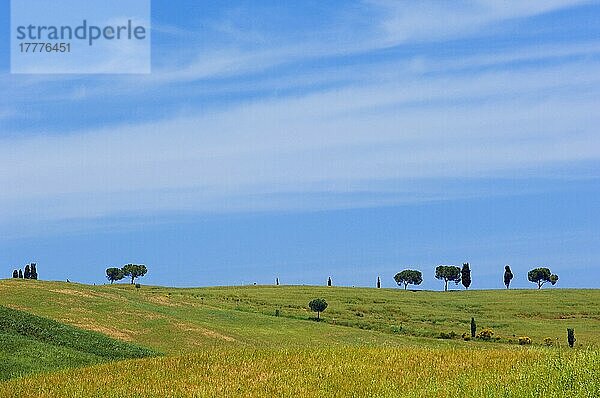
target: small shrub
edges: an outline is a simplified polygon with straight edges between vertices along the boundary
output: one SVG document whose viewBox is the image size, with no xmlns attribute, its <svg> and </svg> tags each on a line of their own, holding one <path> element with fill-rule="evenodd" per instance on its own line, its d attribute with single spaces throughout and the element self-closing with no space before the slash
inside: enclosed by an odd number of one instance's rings
<svg viewBox="0 0 600 398">
<path fill-rule="evenodd" d="M 493 330 L 490 328 L 484 328 L 483 330 L 478 333 L 476 337 L 479 339 L 486 341 L 487 341 L 491 340 L 494 334 Z"/>
<path fill-rule="evenodd" d="M 462 336 L 461 336 L 464 341 L 470 341 L 472 337 L 471 336 L 469 333 L 463 333 Z"/>
<path fill-rule="evenodd" d="M 141 286 L 138 282 L 136 285 L 135 283 L 135 288 L 138 289 L 142 288 L 141 287 Z"/>
<path fill-rule="evenodd" d="M 524 337 L 519 337 L 518 342 L 519 340 L 519 345 L 530 345 L 532 344 L 532 340 L 528 337 L 526 336 L 522 336 Z"/>
<path fill-rule="evenodd" d="M 275 317 L 279 317 L 280 315 L 280 311 L 281 310 L 277 309 L 275 311 Z"/>
<path fill-rule="evenodd" d="M 439 338 L 442 339 L 454 339 L 458 336 L 457 335 L 454 331 L 452 331 L 448 333 L 442 332 L 440 333 Z"/>
<path fill-rule="evenodd" d="M 553 346 L 553 339 L 549 337 L 548 337 L 544 339 L 544 344 L 549 347 Z"/>
<path fill-rule="evenodd" d="M 364 314 L 361 312 L 358 311 L 354 314 L 358 317 L 364 317 Z"/>
<path fill-rule="evenodd" d="M 403 325 L 397 326 L 399 325 L 392 325 L 391 327 L 392 333 L 402 333 L 403 331 Z"/>
</svg>

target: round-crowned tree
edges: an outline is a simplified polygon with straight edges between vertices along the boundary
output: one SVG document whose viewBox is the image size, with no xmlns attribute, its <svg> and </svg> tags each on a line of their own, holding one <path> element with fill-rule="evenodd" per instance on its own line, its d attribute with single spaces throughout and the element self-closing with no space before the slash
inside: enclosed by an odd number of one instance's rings
<svg viewBox="0 0 600 398">
<path fill-rule="evenodd" d="M 313 312 L 317 312 L 317 320 L 320 320 L 320 313 L 324 311 L 325 311 L 328 306 L 328 304 L 325 299 L 321 298 L 317 298 L 309 302 L 309 307 Z"/>
<path fill-rule="evenodd" d="M 107 278 L 110 282 L 112 284 L 116 281 L 122 280 L 125 276 L 123 270 L 119 268 L 113 267 L 106 269 L 106 276 Z"/>
<path fill-rule="evenodd" d="M 122 268 L 123 275 L 129 277 L 131 280 L 131 284 L 133 285 L 136 278 L 143 277 L 147 272 L 148 271 L 146 265 L 128 264 Z"/>
<path fill-rule="evenodd" d="M 529 281 L 538 285 L 538 289 L 541 289 L 544 284 L 550 282 L 553 286 L 559 281 L 559 277 L 551 272 L 550 269 L 543 267 L 537 268 L 529 271 L 528 276 Z"/>
<path fill-rule="evenodd" d="M 461 270 L 459 267 L 451 265 L 441 265 L 436 268 L 436 272 L 435 277 L 440 280 L 443 280 L 445 284 L 444 290 L 447 291 L 448 289 L 448 282 L 452 281 L 458 285 L 461 281 Z"/>
<path fill-rule="evenodd" d="M 417 270 L 410 270 L 408 269 L 394 275 L 394 279 L 399 286 L 403 286 L 406 291 L 408 285 L 419 285 L 423 282 L 422 273 Z"/>
</svg>

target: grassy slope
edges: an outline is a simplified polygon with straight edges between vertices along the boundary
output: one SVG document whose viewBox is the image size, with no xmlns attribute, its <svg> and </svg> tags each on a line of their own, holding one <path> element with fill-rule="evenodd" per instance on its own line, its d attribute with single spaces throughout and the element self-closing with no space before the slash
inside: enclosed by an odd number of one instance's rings
<svg viewBox="0 0 600 398">
<path fill-rule="evenodd" d="M 344 288 L 291 287 L 265 287 L 182 289 L 147 287 L 137 290 L 127 286 L 96 286 L 28 281 L 0 281 L 0 305 L 6 305 L 138 343 L 176 356 L 131 361 L 36 376 L 27 384 L 18 380 L 0 383 L 0 396 L 88 397 L 241 396 L 328 396 L 400 396 L 468 396 L 598 396 L 600 392 L 598 373 L 599 353 L 596 348 L 575 350 L 518 347 L 514 345 L 440 340 L 406 335 L 435 336 L 441 331 L 466 332 L 470 316 L 474 314 L 480 327 L 491 326 L 506 340 L 514 335 L 528 335 L 538 343 L 545 337 L 564 339 L 566 326 L 575 327 L 580 345 L 594 347 L 600 343 L 600 290 L 576 290 L 461 292 L 446 293 Z M 330 304 L 322 324 L 306 320 L 311 316 L 305 307 L 310 298 L 324 296 Z M 276 308 L 280 309 L 282 317 L 273 317 Z"/>
<path fill-rule="evenodd" d="M 169 354 L 191 353 L 207 347 L 230 347 L 249 346 L 254 347 L 353 344 L 365 345 L 404 344 L 406 337 L 308 321 L 309 314 L 303 319 L 278 318 L 227 307 L 225 297 L 221 306 L 203 303 L 199 293 L 204 290 L 187 290 L 184 297 L 172 298 L 181 290 L 147 287 L 137 290 L 129 286 L 90 286 L 73 284 L 32 281 L 9 281 L 0 282 L 0 304 L 19 309 L 76 326 L 104 333 L 112 337 L 150 347 Z"/>
<path fill-rule="evenodd" d="M 540 345 L 547 336 L 565 344 L 567 327 L 575 327 L 579 345 L 600 345 L 600 290 L 541 290 L 445 292 L 415 292 L 386 289 L 299 287 L 236 287 L 189 289 L 177 289 L 145 286 L 138 290 L 126 285 L 104 286 L 89 286 L 73 284 L 7 280 L 0 282 L 0 305 L 6 305 L 77 326 L 101 332 L 113 337 L 134 342 L 172 354 L 190 352 L 209 345 L 252 346 L 326 344 L 403 344 L 406 340 L 405 335 L 435 337 L 442 332 L 455 331 L 458 335 L 468 331 L 471 316 L 475 317 L 479 327 L 492 327 L 498 336 L 506 340 L 515 340 L 513 336 L 528 336 Z M 309 300 L 320 296 L 327 299 L 329 306 L 323 317 L 328 325 L 305 321 L 311 316 L 306 307 Z M 281 318 L 274 317 L 275 309 L 280 309 Z"/>
<path fill-rule="evenodd" d="M 109 338 L 101 334 L 87 331 L 15 310 L 0 306 L 0 380 L 16 377 L 33 372 L 76 367 L 100 363 L 113 360 L 119 360 L 133 358 L 142 358 L 155 355 L 152 351 Z"/>
</svg>

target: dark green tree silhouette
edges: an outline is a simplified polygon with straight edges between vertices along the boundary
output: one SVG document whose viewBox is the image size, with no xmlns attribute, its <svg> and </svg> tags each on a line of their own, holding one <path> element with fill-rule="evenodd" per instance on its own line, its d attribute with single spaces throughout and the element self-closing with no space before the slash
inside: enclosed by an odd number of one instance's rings
<svg viewBox="0 0 600 398">
<path fill-rule="evenodd" d="M 31 263 L 30 274 L 30 279 L 35 280 L 39 279 L 38 278 L 37 268 L 37 264 L 35 263 Z"/>
<path fill-rule="evenodd" d="M 24 279 L 22 270 L 20 268 L 18 271 L 18 276 L 20 279 Z"/>
<path fill-rule="evenodd" d="M 399 286 L 405 285 L 404 286 L 405 291 L 408 285 L 419 285 L 423 282 L 422 273 L 417 270 L 411 270 L 407 269 L 402 271 L 403 272 L 397 273 L 394 277 L 394 279 Z"/>
<path fill-rule="evenodd" d="M 444 280 L 445 286 L 444 290 L 448 292 L 448 282 L 453 281 L 458 285 L 461 281 L 461 270 L 459 267 L 451 265 L 441 265 L 436 268 L 436 272 L 435 277 L 440 280 Z"/>
<path fill-rule="evenodd" d="M 332 281 L 331 277 L 328 277 L 327 286 L 330 287 L 332 286 Z"/>
<path fill-rule="evenodd" d="M 574 329 L 570 328 L 567 329 L 568 333 L 568 343 L 570 348 L 573 348 L 575 344 L 576 340 L 574 332 Z"/>
<path fill-rule="evenodd" d="M 476 337 L 476 332 L 477 328 L 476 323 L 474 318 L 472 316 L 471 323 L 471 337 L 474 338 Z"/>
<path fill-rule="evenodd" d="M 320 320 L 320 313 L 324 311 L 325 311 L 328 306 L 328 304 L 325 299 L 319 298 L 318 298 L 309 302 L 309 307 L 313 312 L 317 312 L 317 320 Z"/>
<path fill-rule="evenodd" d="M 17 270 L 14 270 L 12 276 L 12 277 L 16 279 L 17 278 L 19 278 L 19 274 Z"/>
<path fill-rule="evenodd" d="M 469 263 L 463 263 L 463 266 L 461 272 L 461 279 L 463 286 L 467 289 L 470 287 L 472 282 L 471 277 L 471 272 Z"/>
<path fill-rule="evenodd" d="M 381 281 L 379 275 L 377 278 L 377 282 L 376 286 L 379 290 L 381 287 Z"/>
<path fill-rule="evenodd" d="M 529 281 L 538 285 L 538 289 L 541 289 L 544 284 L 549 282 L 554 286 L 558 281 L 559 277 L 551 272 L 550 269 L 543 267 L 537 268 L 529 271 L 528 276 Z"/>
<path fill-rule="evenodd" d="M 30 265 L 28 264 L 27 264 L 24 269 L 24 276 L 23 274 L 24 279 L 30 279 L 31 275 Z"/>
<path fill-rule="evenodd" d="M 514 276 L 509 265 L 506 265 L 505 267 L 504 278 L 504 284 L 508 290 L 510 287 L 511 282 Z"/>
<path fill-rule="evenodd" d="M 119 268 L 113 267 L 106 269 L 106 276 L 107 278 L 110 282 L 112 284 L 116 281 L 122 280 L 125 276 L 123 270 Z"/>
<path fill-rule="evenodd" d="M 131 278 L 131 284 L 133 285 L 136 278 L 139 278 L 145 276 L 147 272 L 148 271 L 146 265 L 128 264 L 122 268 L 123 274 L 125 276 Z"/>
</svg>

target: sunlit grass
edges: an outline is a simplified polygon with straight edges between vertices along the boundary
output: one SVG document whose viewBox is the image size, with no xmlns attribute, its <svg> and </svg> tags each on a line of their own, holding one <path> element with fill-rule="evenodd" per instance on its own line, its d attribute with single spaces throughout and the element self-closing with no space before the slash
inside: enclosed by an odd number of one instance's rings
<svg viewBox="0 0 600 398">
<path fill-rule="evenodd" d="M 165 353 L 170 356 L 118 362 L 71 370 L 37 374 L 0 383 L 0 397 L 387 397 L 600 397 L 600 290 L 584 290 L 436 292 L 407 292 L 389 289 L 366 289 L 293 286 L 265 286 L 182 289 L 143 286 L 140 290 L 129 286 L 97 286 L 35 281 L 0 281 L 0 304 L 94 331 Z M 476 318 L 479 328 L 490 327 L 501 340 L 489 342 L 438 339 L 440 332 L 461 334 L 468 331 L 471 315 Z M 307 306 L 309 299 L 322 296 L 330 303 L 322 322 L 315 322 Z M 575 350 L 566 348 L 566 327 L 574 327 L 578 341 Z M 534 346 L 524 348 L 513 343 L 521 336 L 531 337 Z M 65 359 L 47 362 L 59 370 L 70 357 L 56 350 Z M 21 351 L 24 361 L 36 361 L 26 356 L 38 348 L 26 345 Z M 543 347 L 545 337 L 551 340 L 553 347 Z"/>
<path fill-rule="evenodd" d="M 338 347 L 334 348 L 306 349 L 216 350 L 186 356 L 129 361 L 45 375 L 0 384 L 0 396 L 5 397 L 274 397 L 596 397 L 600 394 L 600 356 L 597 351 L 588 350 L 566 351 L 536 348 L 530 349 L 513 348 L 493 349 L 376 348 Z"/>
</svg>

